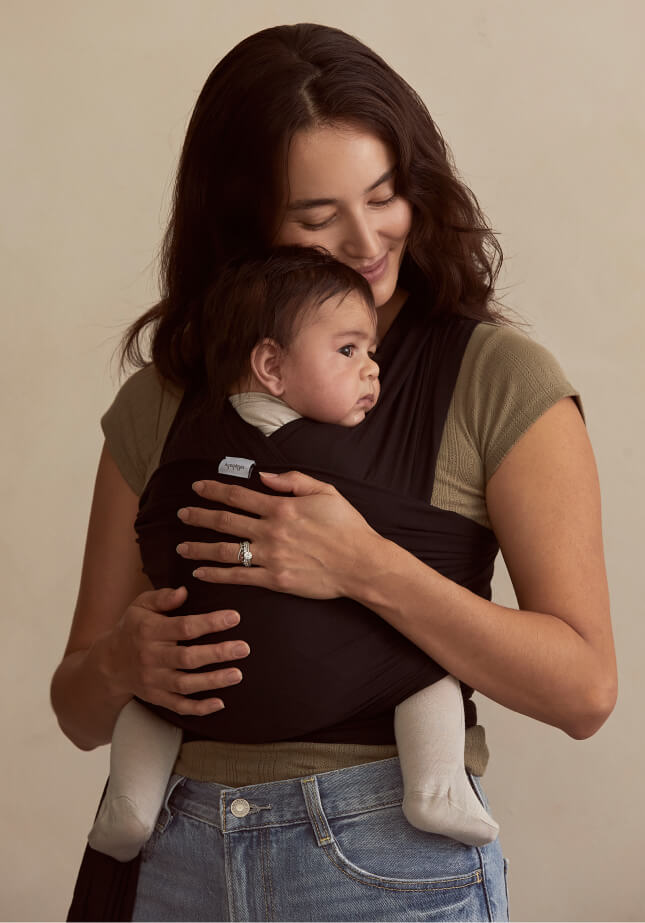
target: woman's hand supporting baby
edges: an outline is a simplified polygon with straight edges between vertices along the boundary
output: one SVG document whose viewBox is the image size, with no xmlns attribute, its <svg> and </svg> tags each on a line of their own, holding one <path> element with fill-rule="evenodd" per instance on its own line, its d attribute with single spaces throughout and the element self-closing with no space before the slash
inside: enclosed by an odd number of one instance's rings
<svg viewBox="0 0 645 923">
<path fill-rule="evenodd" d="M 208 634 L 233 627 L 240 622 L 240 615 L 230 609 L 169 618 L 161 614 L 179 607 L 186 600 L 186 587 L 174 589 L 166 588 L 141 593 L 127 609 L 111 633 L 110 652 L 117 684 L 122 685 L 124 692 L 184 715 L 206 715 L 225 707 L 220 699 L 215 697 L 199 700 L 188 698 L 192 693 L 223 688 L 241 682 L 242 672 L 236 668 L 197 673 L 184 672 L 212 664 L 239 659 L 247 656 L 250 651 L 248 644 L 241 640 L 186 646 L 177 642 L 194 640 Z"/>
<path fill-rule="evenodd" d="M 203 645 L 186 646 L 176 643 L 235 626 L 240 620 L 239 613 L 225 610 L 169 618 L 164 614 L 180 606 L 186 599 L 186 590 L 182 587 L 144 591 L 129 605 L 112 628 L 102 634 L 87 648 L 68 650 L 54 676 L 51 689 L 52 701 L 62 730 L 79 748 L 88 750 L 109 742 L 116 719 L 121 710 L 134 696 L 184 715 L 207 715 L 222 709 L 223 703 L 217 696 L 198 700 L 187 697 L 195 691 L 225 688 L 242 681 L 242 672 L 235 667 L 194 674 L 183 672 L 206 664 L 243 659 L 251 650 L 245 641 L 235 640 Z"/>
<path fill-rule="evenodd" d="M 198 689 L 219 689 L 240 681 L 241 672 L 231 667 L 197 675 L 182 671 L 203 665 L 241 659 L 249 653 L 249 646 L 240 639 L 205 645 L 186 646 L 176 643 L 229 628 L 240 620 L 238 613 L 229 610 L 167 617 L 186 601 L 186 588 L 153 590 L 142 571 L 139 549 L 132 536 L 139 498 L 125 482 L 107 448 L 103 449 L 97 476 L 80 588 L 73 623 L 64 656 L 52 679 L 51 700 L 62 730 L 77 747 L 88 750 L 109 742 L 120 710 L 135 696 L 183 714 L 202 715 L 216 711 L 222 707 L 220 698 L 192 699 L 187 696 Z M 239 644 L 241 653 L 233 653 Z"/>
<path fill-rule="evenodd" d="M 275 497 L 237 485 L 228 485 L 215 481 L 198 482 L 192 486 L 199 496 L 261 517 L 257 518 L 226 511 L 190 507 L 177 512 L 184 522 L 249 539 L 253 567 L 198 567 L 193 576 L 206 582 L 252 585 L 310 598 L 327 599 L 352 595 L 357 573 L 376 558 L 376 548 L 386 542 L 333 486 L 296 471 L 276 475 L 261 473 L 262 481 L 274 490 L 294 494 L 290 497 Z M 186 542 L 178 546 L 177 552 L 187 559 L 233 564 L 239 562 L 240 543 L 208 543 Z"/>
</svg>

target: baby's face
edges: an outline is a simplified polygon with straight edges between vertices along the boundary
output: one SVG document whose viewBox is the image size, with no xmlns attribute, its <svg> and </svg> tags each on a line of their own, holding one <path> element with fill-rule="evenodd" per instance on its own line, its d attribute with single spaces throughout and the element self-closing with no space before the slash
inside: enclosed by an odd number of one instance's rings
<svg viewBox="0 0 645 923">
<path fill-rule="evenodd" d="M 282 360 L 283 400 L 302 415 L 320 422 L 333 423 L 351 427 L 361 422 L 377 401 L 379 393 L 378 366 L 372 357 L 376 347 L 376 325 L 370 310 L 358 294 L 351 292 L 344 296 L 336 296 L 324 302 L 306 321 L 292 342 Z"/>
</svg>

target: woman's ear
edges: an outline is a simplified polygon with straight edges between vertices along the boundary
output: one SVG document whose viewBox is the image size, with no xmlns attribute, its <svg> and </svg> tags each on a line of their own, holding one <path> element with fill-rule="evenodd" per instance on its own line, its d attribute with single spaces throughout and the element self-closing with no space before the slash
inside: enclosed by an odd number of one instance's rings
<svg viewBox="0 0 645 923">
<path fill-rule="evenodd" d="M 276 341 L 270 338 L 265 338 L 256 345 L 251 352 L 250 361 L 251 373 L 272 396 L 280 397 L 285 392 L 282 378 L 282 363 L 284 356 L 284 350 Z"/>
</svg>

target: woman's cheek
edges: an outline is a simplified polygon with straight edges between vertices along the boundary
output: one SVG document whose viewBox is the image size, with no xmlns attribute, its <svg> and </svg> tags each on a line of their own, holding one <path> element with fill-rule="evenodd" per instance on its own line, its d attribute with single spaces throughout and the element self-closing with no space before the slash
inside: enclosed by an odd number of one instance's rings
<svg viewBox="0 0 645 923">
<path fill-rule="evenodd" d="M 413 210 L 411 204 L 405 199 L 401 198 L 394 203 L 393 208 L 393 216 L 392 228 L 393 236 L 403 238 L 407 238 L 411 230 Z"/>
</svg>

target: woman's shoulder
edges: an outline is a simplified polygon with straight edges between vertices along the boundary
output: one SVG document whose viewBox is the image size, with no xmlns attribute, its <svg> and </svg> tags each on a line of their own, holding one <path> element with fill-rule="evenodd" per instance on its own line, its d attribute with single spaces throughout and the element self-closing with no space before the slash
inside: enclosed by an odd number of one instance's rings
<svg viewBox="0 0 645 923">
<path fill-rule="evenodd" d="M 160 376 L 154 364 L 149 364 L 134 373 L 123 383 L 110 406 L 101 419 L 101 425 L 109 451 L 126 481 L 135 492 L 140 495 L 151 473 L 157 465 L 167 434 L 180 402 L 182 394 L 180 389 Z"/>
<path fill-rule="evenodd" d="M 435 505 L 457 512 L 486 526 L 490 526 L 485 503 L 486 484 L 510 449 L 542 414 L 560 399 L 571 395 L 583 412 L 578 391 L 569 381 L 558 361 L 549 349 L 512 325 L 481 322 L 474 327 L 464 353 L 446 420 L 437 463 L 432 501 Z"/>
<path fill-rule="evenodd" d="M 476 444 L 485 467 L 485 481 L 490 478 L 505 455 L 524 432 L 551 406 L 565 396 L 573 396 L 582 410 L 578 392 L 568 379 L 559 362 L 550 350 L 522 331 L 508 324 L 479 323 L 474 329 L 464 355 L 454 395 L 454 408 Z"/>
<path fill-rule="evenodd" d="M 463 359 L 482 375 L 497 377 L 500 373 L 506 376 L 528 374 L 537 374 L 542 379 L 562 375 L 562 370 L 558 361 L 549 349 L 517 327 L 507 323 L 479 322 L 474 328 Z"/>
</svg>

